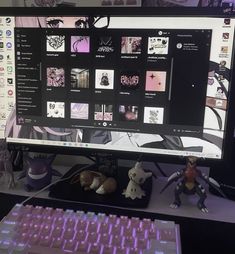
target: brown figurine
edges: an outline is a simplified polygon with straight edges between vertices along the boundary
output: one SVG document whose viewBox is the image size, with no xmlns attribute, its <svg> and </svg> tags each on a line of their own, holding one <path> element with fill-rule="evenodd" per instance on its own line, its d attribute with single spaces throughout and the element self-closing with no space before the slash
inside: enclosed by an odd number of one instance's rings
<svg viewBox="0 0 235 254">
<path fill-rule="evenodd" d="M 92 184 L 94 185 L 93 180 L 99 178 L 103 175 L 102 174 L 94 171 L 86 170 L 84 171 L 83 171 L 79 174 L 73 177 L 71 181 L 71 184 L 75 184 L 75 183 L 79 182 L 82 188 L 87 191 L 88 190 L 94 189 L 94 187 L 91 188 Z"/>
<path fill-rule="evenodd" d="M 96 193 L 101 194 L 107 194 L 112 193 L 116 190 L 117 186 L 117 184 L 116 180 L 112 177 L 108 177 L 103 183 L 96 191 Z"/>
<path fill-rule="evenodd" d="M 87 170 L 83 171 L 79 174 L 73 177 L 72 181 L 71 179 L 71 184 L 74 184 L 79 182 L 81 186 L 85 191 L 92 190 L 96 191 L 97 194 L 106 194 L 111 193 L 115 191 L 117 187 L 117 183 L 115 179 L 111 177 L 109 177 L 107 178 L 106 176 L 99 172 Z"/>
</svg>

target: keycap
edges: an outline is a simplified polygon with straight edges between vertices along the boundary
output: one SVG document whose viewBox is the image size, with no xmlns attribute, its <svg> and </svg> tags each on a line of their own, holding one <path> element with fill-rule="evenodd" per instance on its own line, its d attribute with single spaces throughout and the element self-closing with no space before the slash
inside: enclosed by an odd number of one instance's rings
<svg viewBox="0 0 235 254">
<path fill-rule="evenodd" d="M 103 213 L 96 214 L 92 212 L 65 210 L 58 208 L 55 209 L 48 207 L 25 205 L 16 205 L 0 223 L 0 254 L 82 254 L 154 254 L 158 253 L 165 254 L 180 254 L 179 227 L 174 222 L 157 220 L 153 221 L 147 218 L 141 219 L 137 217 L 130 218 L 126 216 L 120 216 L 113 214 L 107 215 Z"/>
</svg>

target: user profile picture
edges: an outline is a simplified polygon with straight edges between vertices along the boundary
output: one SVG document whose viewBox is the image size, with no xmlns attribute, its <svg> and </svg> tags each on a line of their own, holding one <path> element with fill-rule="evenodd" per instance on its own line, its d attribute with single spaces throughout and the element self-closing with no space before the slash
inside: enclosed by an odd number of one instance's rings
<svg viewBox="0 0 235 254">
<path fill-rule="evenodd" d="M 176 49 L 181 49 L 183 47 L 182 43 L 177 43 L 176 47 L 178 48 Z"/>
</svg>

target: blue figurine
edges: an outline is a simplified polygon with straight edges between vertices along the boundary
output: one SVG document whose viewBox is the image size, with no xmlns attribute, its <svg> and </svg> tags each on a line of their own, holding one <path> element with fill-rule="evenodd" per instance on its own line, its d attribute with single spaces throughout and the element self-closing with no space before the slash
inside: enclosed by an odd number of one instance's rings
<svg viewBox="0 0 235 254">
<path fill-rule="evenodd" d="M 22 178 L 26 177 L 26 181 L 25 186 L 26 191 L 39 190 L 50 184 L 52 179 L 52 176 L 63 176 L 56 170 L 52 169 L 52 163 L 55 159 L 55 155 L 51 155 L 53 156 L 45 157 L 40 156 L 38 157 L 32 158 L 28 156 L 25 156 L 26 168 L 19 176 L 18 179 L 22 179 Z"/>
</svg>

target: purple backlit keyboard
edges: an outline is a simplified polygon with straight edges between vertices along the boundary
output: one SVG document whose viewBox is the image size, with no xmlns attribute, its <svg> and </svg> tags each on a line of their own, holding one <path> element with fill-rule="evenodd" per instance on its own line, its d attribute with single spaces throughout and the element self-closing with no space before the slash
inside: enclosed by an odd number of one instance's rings
<svg viewBox="0 0 235 254">
<path fill-rule="evenodd" d="M 135 217 L 129 218 L 125 216 L 107 215 L 102 213 L 96 214 L 92 212 L 88 212 L 57 209 L 46 207 L 26 205 L 19 205 L 18 203 L 0 223 L 0 254 L 64 254 L 68 253 L 75 254 L 181 254 L 179 228 L 174 222 L 157 220 L 153 221 L 149 219 L 142 219 Z"/>
</svg>

